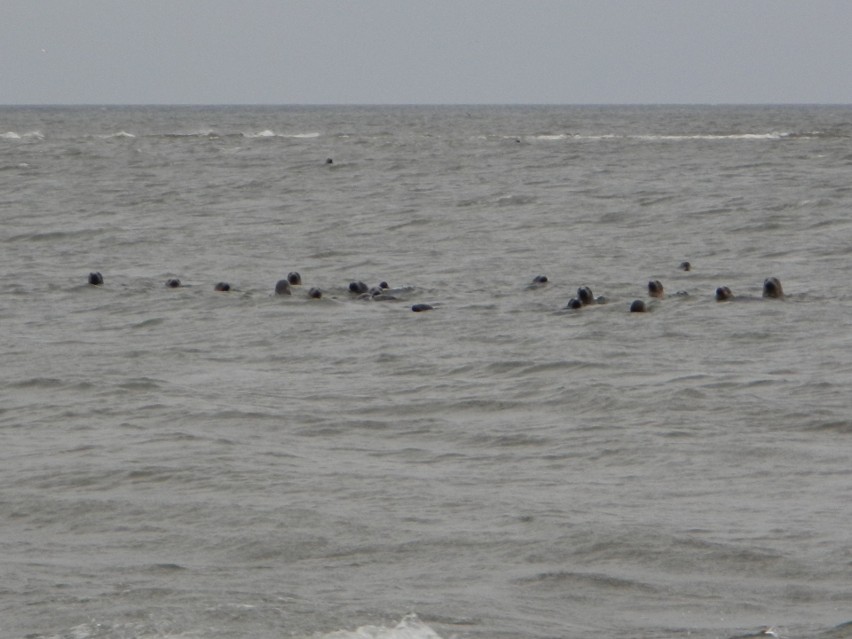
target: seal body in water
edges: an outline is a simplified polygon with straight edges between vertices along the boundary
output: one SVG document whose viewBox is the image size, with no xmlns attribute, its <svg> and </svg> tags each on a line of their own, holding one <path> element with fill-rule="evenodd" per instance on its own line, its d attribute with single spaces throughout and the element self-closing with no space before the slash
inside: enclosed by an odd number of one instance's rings
<svg viewBox="0 0 852 639">
<path fill-rule="evenodd" d="M 286 279 L 281 279 L 276 282 L 275 289 L 275 295 L 291 295 L 290 282 Z"/>
<path fill-rule="evenodd" d="M 570 299 L 566 307 L 570 309 L 578 309 L 588 305 L 601 304 L 607 302 L 603 296 L 594 297 L 591 288 L 587 286 L 582 286 L 577 289 L 577 296 Z"/>
<path fill-rule="evenodd" d="M 428 304 L 422 303 L 414 304 L 410 309 L 414 312 L 422 312 L 430 310 L 434 310 L 432 309 L 435 308 Z"/>
<path fill-rule="evenodd" d="M 648 282 L 648 293 L 650 297 L 661 299 L 665 296 L 663 284 L 658 280 L 652 280 Z"/>
<path fill-rule="evenodd" d="M 219 282 L 214 286 L 214 290 L 220 292 L 226 292 L 231 290 L 231 287 L 229 283 L 225 282 Z"/>
<path fill-rule="evenodd" d="M 351 293 L 359 295 L 367 293 L 369 291 L 369 287 L 365 283 L 361 281 L 354 281 L 349 284 L 348 288 Z"/>
<path fill-rule="evenodd" d="M 785 296 L 780 282 L 777 277 L 769 277 L 764 282 L 762 295 L 764 298 L 781 299 Z"/>
<path fill-rule="evenodd" d="M 91 272 L 88 277 L 88 284 L 95 286 L 102 286 L 104 282 L 103 277 L 100 272 Z"/>
<path fill-rule="evenodd" d="M 715 299 L 718 301 L 728 301 L 733 299 L 733 294 L 730 288 L 726 286 L 721 286 L 716 289 L 715 294 Z"/>
<path fill-rule="evenodd" d="M 647 312 L 647 307 L 643 300 L 636 299 L 632 302 L 628 310 L 633 313 L 636 312 Z"/>
</svg>

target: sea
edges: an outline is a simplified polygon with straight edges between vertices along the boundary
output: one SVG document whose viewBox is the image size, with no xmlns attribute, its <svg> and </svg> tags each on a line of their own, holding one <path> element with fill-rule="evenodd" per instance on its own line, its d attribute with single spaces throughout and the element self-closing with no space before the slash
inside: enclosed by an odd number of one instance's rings
<svg viewBox="0 0 852 639">
<path fill-rule="evenodd" d="M 4 106 L 0 117 L 0 639 L 727 639 L 733 637 L 852 638 L 852 107 L 839 105 L 541 106 L 411 106 Z M 778 277 L 785 298 L 763 299 L 763 282 Z M 599 298 L 593 305 L 568 308 L 584 285 Z M 276 282 L 298 272 L 290 295 L 275 295 Z M 664 285 L 665 298 L 649 298 L 649 281 Z M 387 289 L 352 294 L 354 282 Z M 735 293 L 731 301 L 715 300 L 722 285 Z"/>
</svg>

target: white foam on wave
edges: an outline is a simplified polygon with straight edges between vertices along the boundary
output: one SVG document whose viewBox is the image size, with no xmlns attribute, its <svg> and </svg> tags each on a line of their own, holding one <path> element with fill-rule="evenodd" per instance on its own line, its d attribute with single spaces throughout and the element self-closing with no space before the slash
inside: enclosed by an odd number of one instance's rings
<svg viewBox="0 0 852 639">
<path fill-rule="evenodd" d="M 770 132 L 768 133 L 748 133 L 726 134 L 636 134 L 628 135 L 610 134 L 565 136 L 580 140 L 608 140 L 615 139 L 649 141 L 674 141 L 707 140 L 711 141 L 724 140 L 778 140 L 790 137 L 792 134 L 784 132 Z M 541 136 L 536 139 L 546 139 Z"/>
<path fill-rule="evenodd" d="M 280 134 L 268 129 L 254 133 L 244 134 L 244 137 L 249 138 L 293 138 L 297 139 L 304 138 L 316 138 L 321 135 L 317 132 L 313 132 L 289 134 Z"/>
<path fill-rule="evenodd" d="M 102 134 L 96 137 L 103 139 L 128 138 L 136 138 L 136 135 L 122 130 L 118 132 L 110 134 Z"/>
<path fill-rule="evenodd" d="M 322 636 L 319 639 L 441 639 L 440 635 L 419 619 L 416 614 L 408 614 L 397 625 L 391 628 L 380 626 L 361 626 L 354 630 L 338 630 Z"/>
<path fill-rule="evenodd" d="M 557 141 L 566 139 L 574 136 L 566 134 L 541 134 L 533 136 L 532 135 L 533 139 L 547 141 Z"/>
<path fill-rule="evenodd" d="M 44 139 L 44 135 L 39 131 L 35 131 L 29 132 L 22 134 L 12 131 L 4 133 L 0 133 L 0 139 L 18 140 L 25 139 L 37 139 L 39 140 Z"/>
<path fill-rule="evenodd" d="M 658 135 L 639 135 L 629 136 L 629 139 L 646 140 L 674 141 L 689 140 L 777 140 L 788 136 L 789 134 L 774 132 L 769 133 L 715 134 L 680 134 Z"/>
</svg>

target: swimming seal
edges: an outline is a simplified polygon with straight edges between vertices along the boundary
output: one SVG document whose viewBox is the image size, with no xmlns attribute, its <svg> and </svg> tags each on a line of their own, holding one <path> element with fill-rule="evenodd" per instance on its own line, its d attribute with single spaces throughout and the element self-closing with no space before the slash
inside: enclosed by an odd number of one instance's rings
<svg viewBox="0 0 852 639">
<path fill-rule="evenodd" d="M 322 297 L 322 293 L 320 289 L 313 287 L 315 288 L 311 288 L 308 292 L 308 297 L 312 299 L 319 299 Z"/>
<path fill-rule="evenodd" d="M 302 285 L 302 280 L 301 275 L 297 272 L 292 272 L 288 274 L 287 279 L 290 285 Z"/>
<path fill-rule="evenodd" d="M 410 309 L 414 312 L 422 312 L 432 310 L 434 309 L 431 305 L 423 303 L 414 304 Z"/>
<path fill-rule="evenodd" d="M 689 261 L 684 261 L 679 264 L 679 268 L 684 271 L 691 271 L 691 265 Z"/>
<path fill-rule="evenodd" d="M 577 293 L 577 297 L 583 306 L 591 304 L 595 302 L 595 300 L 590 287 L 586 286 L 578 287 Z"/>
<path fill-rule="evenodd" d="M 360 281 L 354 281 L 349 283 L 349 291 L 354 294 L 363 294 L 368 292 L 369 288 L 364 282 Z"/>
<path fill-rule="evenodd" d="M 566 308 L 571 309 L 578 309 L 582 308 L 583 304 L 582 303 L 579 299 L 575 298 L 571 298 L 568 302 L 566 306 Z"/>
<path fill-rule="evenodd" d="M 275 295 L 291 295 L 290 282 L 285 279 L 281 279 L 276 282 L 275 289 Z"/>
<path fill-rule="evenodd" d="M 220 282 L 214 285 L 214 291 L 225 292 L 230 291 L 231 287 L 229 283 L 225 282 Z"/>
<path fill-rule="evenodd" d="M 173 288 L 177 288 L 181 286 L 181 283 L 179 279 L 175 278 L 170 278 L 165 282 L 166 287 Z"/>
<path fill-rule="evenodd" d="M 764 298 L 781 299 L 785 296 L 779 279 L 775 277 L 769 277 L 764 282 L 762 295 Z"/>
<path fill-rule="evenodd" d="M 664 288 L 662 284 L 659 280 L 653 280 L 648 282 L 648 292 L 649 296 L 660 299 L 664 298 Z"/>
<path fill-rule="evenodd" d="M 643 300 L 636 299 L 632 302 L 630 308 L 629 306 L 629 311 L 633 313 L 634 312 L 646 312 L 647 308 Z"/>
<path fill-rule="evenodd" d="M 718 301 L 728 301 L 733 298 L 733 294 L 730 288 L 726 286 L 721 286 L 716 289 L 715 294 L 715 299 Z"/>
<path fill-rule="evenodd" d="M 100 272 L 91 272 L 88 277 L 88 284 L 95 286 L 102 286 L 104 282 L 103 277 Z"/>
<path fill-rule="evenodd" d="M 576 309 L 595 304 L 602 304 L 606 302 L 605 298 L 601 296 L 597 297 L 594 296 L 590 287 L 586 286 L 582 286 L 577 289 L 577 296 L 568 301 L 566 308 L 572 309 Z"/>
</svg>

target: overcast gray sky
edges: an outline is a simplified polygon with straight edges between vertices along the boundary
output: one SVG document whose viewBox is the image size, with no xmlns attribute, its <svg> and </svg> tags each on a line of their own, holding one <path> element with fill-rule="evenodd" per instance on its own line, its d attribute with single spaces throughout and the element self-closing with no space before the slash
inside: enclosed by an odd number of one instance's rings
<svg viewBox="0 0 852 639">
<path fill-rule="evenodd" d="M 0 0 L 0 104 L 192 104 L 675 103 L 852 103 L 852 0 Z"/>
</svg>

